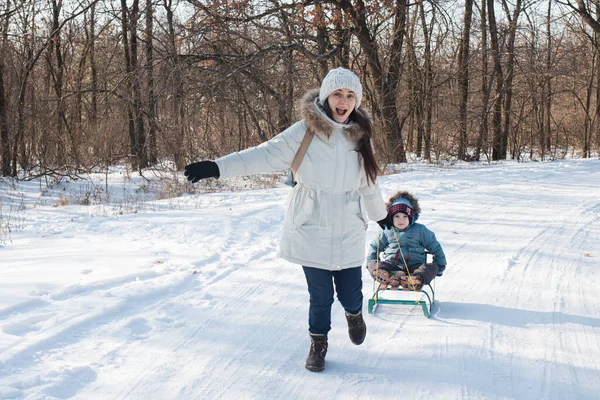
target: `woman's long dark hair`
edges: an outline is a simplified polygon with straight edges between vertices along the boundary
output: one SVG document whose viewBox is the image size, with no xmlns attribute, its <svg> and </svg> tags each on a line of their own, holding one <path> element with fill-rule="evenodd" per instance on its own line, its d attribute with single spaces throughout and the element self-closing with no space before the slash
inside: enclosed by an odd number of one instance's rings
<svg viewBox="0 0 600 400">
<path fill-rule="evenodd" d="M 377 175 L 381 174 L 381 171 L 375 159 L 374 153 L 371 142 L 373 134 L 373 127 L 371 119 L 364 116 L 360 110 L 355 108 L 350 115 L 349 119 L 360 126 L 363 132 L 362 136 L 358 141 L 356 150 L 360 153 L 363 159 L 363 163 L 368 183 L 373 184 L 375 183 Z M 333 115 L 328 103 L 326 100 L 323 105 L 323 109 L 329 117 L 333 120 Z"/>
</svg>

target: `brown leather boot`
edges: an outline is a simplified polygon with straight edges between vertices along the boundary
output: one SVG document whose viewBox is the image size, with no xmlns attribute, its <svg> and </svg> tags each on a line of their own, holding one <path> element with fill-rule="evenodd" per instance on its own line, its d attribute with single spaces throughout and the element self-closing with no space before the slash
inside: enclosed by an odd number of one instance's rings
<svg viewBox="0 0 600 400">
<path fill-rule="evenodd" d="M 345 313 L 348 324 L 348 330 L 349 336 L 353 344 L 358 345 L 362 344 L 365 338 L 366 334 L 366 325 L 363 318 L 361 310 L 356 314 Z"/>
<path fill-rule="evenodd" d="M 322 334 L 310 334 L 311 344 L 309 354 L 306 361 L 305 368 L 311 371 L 315 372 L 319 372 L 323 370 L 325 362 L 325 358 L 327 351 L 328 344 L 327 340 L 327 336 Z"/>
</svg>

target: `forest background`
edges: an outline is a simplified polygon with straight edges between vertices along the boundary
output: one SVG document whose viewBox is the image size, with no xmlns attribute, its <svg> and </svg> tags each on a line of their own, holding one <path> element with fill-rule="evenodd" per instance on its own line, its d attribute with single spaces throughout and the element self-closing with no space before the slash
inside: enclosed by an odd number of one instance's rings
<svg viewBox="0 0 600 400">
<path fill-rule="evenodd" d="M 146 0 L 6 0 L 0 3 L 0 175 L 28 179 L 44 176 L 71 176 L 125 164 L 138 171 L 157 166 L 179 172 L 187 162 L 216 157 L 262 143 L 276 135 L 297 119 L 296 101 L 309 89 L 317 87 L 329 68 L 343 66 L 356 71 L 364 84 L 365 106 L 373 115 L 376 128 L 374 144 L 382 164 L 422 160 L 426 162 L 519 159 L 546 160 L 568 156 L 589 157 L 596 154 L 600 145 L 600 5 L 598 1 L 516 0 L 459 1 L 359 0 L 256 1 Z"/>
</svg>

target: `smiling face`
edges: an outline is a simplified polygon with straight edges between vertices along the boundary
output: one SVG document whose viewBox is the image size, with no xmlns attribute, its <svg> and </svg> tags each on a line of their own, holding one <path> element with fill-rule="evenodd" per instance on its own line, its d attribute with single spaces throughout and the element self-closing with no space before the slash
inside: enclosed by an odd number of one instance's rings
<svg viewBox="0 0 600 400">
<path fill-rule="evenodd" d="M 331 111 L 334 121 L 340 123 L 344 123 L 348 118 L 354 109 L 356 104 L 356 96 L 354 92 L 347 89 L 344 88 L 336 90 L 329 95 L 327 99 L 329 107 Z"/>
<path fill-rule="evenodd" d="M 409 217 L 405 214 L 401 213 L 398 213 L 394 215 L 393 219 L 393 223 L 395 227 L 401 230 L 405 229 L 409 226 L 410 222 L 410 221 Z"/>
</svg>

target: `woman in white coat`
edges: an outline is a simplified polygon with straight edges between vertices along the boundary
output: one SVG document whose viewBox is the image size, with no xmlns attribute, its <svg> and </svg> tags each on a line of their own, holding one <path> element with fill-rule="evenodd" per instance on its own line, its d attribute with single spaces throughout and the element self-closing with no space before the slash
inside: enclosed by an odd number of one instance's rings
<svg viewBox="0 0 600 400">
<path fill-rule="evenodd" d="M 334 299 L 334 283 L 338 299 L 346 311 L 350 340 L 359 346 L 364 340 L 367 330 L 362 315 L 362 266 L 364 262 L 367 218 L 376 221 L 381 225 L 391 225 L 380 191 L 375 182 L 379 169 L 375 160 L 371 143 L 373 130 L 371 117 L 365 109 L 360 107 L 362 96 L 362 86 L 358 77 L 348 69 L 338 68 L 329 71 L 318 90 L 309 91 L 300 102 L 301 120 L 270 140 L 258 146 L 211 161 L 196 162 L 185 167 L 185 176 L 192 182 L 211 177 L 223 179 L 238 176 L 289 169 L 308 128 L 315 134 L 296 173 L 297 183 L 292 190 L 282 229 L 279 255 L 286 260 L 303 266 L 310 296 L 309 319 L 309 330 L 311 345 L 305 367 L 312 371 L 324 370 L 324 360 L 327 350 L 327 335 L 331 327 L 331 310 Z"/>
</svg>

